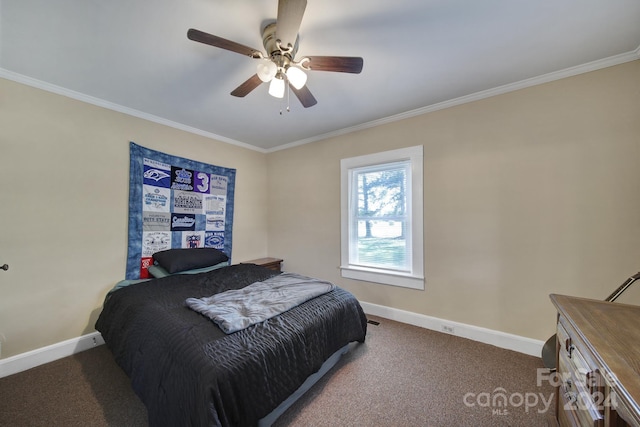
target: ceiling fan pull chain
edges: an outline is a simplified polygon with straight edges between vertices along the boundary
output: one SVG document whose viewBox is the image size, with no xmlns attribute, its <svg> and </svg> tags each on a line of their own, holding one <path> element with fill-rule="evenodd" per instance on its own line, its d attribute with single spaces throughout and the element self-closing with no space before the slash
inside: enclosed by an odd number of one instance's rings
<svg viewBox="0 0 640 427">
<path fill-rule="evenodd" d="M 289 114 L 290 110 L 290 102 L 289 104 L 290 96 L 290 91 L 289 84 L 287 84 L 286 89 L 286 110 Z M 281 108 L 279 114 L 283 116 L 283 112 Z"/>
</svg>

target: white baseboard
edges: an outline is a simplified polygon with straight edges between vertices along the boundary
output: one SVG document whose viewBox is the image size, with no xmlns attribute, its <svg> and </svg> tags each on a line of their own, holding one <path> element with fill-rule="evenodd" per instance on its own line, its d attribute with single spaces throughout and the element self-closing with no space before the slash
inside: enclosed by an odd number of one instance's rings
<svg viewBox="0 0 640 427">
<path fill-rule="evenodd" d="M 0 359 L 0 378 L 4 377 L 36 367 L 43 364 L 87 350 L 96 346 L 104 344 L 104 340 L 99 332 L 95 332 L 75 338 L 61 342 L 4 359 Z"/>
<path fill-rule="evenodd" d="M 533 356 L 540 357 L 544 342 L 520 336 L 489 329 L 415 313 L 398 309 L 365 302 L 360 302 L 365 313 L 400 322 L 405 323 L 424 328 L 465 338 Z"/>
<path fill-rule="evenodd" d="M 462 337 L 533 356 L 540 357 L 544 342 L 498 331 L 424 315 L 398 309 L 365 302 L 360 302 L 365 313 L 396 321 Z M 99 331 L 92 333 L 0 360 L 0 378 L 30 369 L 89 349 L 105 343 Z"/>
</svg>

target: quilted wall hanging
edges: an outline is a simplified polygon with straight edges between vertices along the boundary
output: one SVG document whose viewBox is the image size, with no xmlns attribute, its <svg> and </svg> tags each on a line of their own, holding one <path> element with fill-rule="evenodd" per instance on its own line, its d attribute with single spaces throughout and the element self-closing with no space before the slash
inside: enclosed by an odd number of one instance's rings
<svg viewBox="0 0 640 427">
<path fill-rule="evenodd" d="M 130 142 L 130 170 L 128 248 L 126 279 L 149 278 L 148 267 L 153 263 L 152 254 L 165 249 L 182 248 L 212 247 L 223 251 L 231 259 L 234 192 L 236 170 L 207 164 L 196 161 L 170 155 L 143 147 Z"/>
</svg>

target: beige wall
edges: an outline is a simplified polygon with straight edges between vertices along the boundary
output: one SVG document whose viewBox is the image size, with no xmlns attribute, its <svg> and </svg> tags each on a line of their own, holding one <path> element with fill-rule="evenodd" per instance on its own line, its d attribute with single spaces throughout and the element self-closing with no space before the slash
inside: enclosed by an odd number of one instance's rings
<svg viewBox="0 0 640 427">
<path fill-rule="evenodd" d="M 266 154 L 216 141 L 63 97 L 6 80 L 0 79 L 0 265 L 8 263 L 9 271 L 0 271 L 0 339 L 4 358 L 92 332 L 105 294 L 118 281 L 124 278 L 127 240 L 129 141 L 160 151 L 226 167 L 237 168 L 236 185 L 233 260 L 240 261 L 266 255 L 267 242 L 266 195 Z"/>
<path fill-rule="evenodd" d="M 640 60 L 630 63 L 267 155 L 142 120 L 5 80 L 0 79 L 0 264 L 9 263 L 10 271 L 0 273 L 0 338 L 2 359 L 91 332 L 106 292 L 124 275 L 126 253 L 129 141 L 160 151 L 237 169 L 233 256 L 234 262 L 267 255 L 285 257 L 285 269 L 331 279 L 364 301 L 543 340 L 553 333 L 554 313 L 547 294 L 554 292 L 603 299 L 640 265 Z M 339 159 L 417 144 L 425 145 L 425 248 L 426 290 L 418 291 L 341 279 L 339 272 L 340 250 Z M 620 300 L 640 304 L 640 285 L 626 293 Z"/>
<path fill-rule="evenodd" d="M 268 154 L 269 196 L 269 254 L 285 258 L 284 269 L 334 280 L 363 301 L 546 341 L 554 331 L 555 313 L 547 295 L 554 292 L 603 300 L 640 266 L 640 60 L 388 124 L 315 143 Z M 418 291 L 340 278 L 340 162 L 342 158 L 415 145 L 424 145 L 424 210 L 426 290 Z M 618 301 L 640 304 L 640 284 L 623 295 Z"/>
</svg>

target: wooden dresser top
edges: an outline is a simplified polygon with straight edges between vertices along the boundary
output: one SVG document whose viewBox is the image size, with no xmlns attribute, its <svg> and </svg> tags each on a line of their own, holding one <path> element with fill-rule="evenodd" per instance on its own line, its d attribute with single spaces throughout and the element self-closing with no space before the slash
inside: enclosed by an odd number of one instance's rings
<svg viewBox="0 0 640 427">
<path fill-rule="evenodd" d="M 618 379 L 618 384 L 611 384 L 630 410 L 635 412 L 634 416 L 640 416 L 640 306 L 601 301 L 589 299 L 552 294 L 550 298 L 560 313 L 577 332 L 585 343 L 605 375 L 612 374 Z"/>
</svg>

